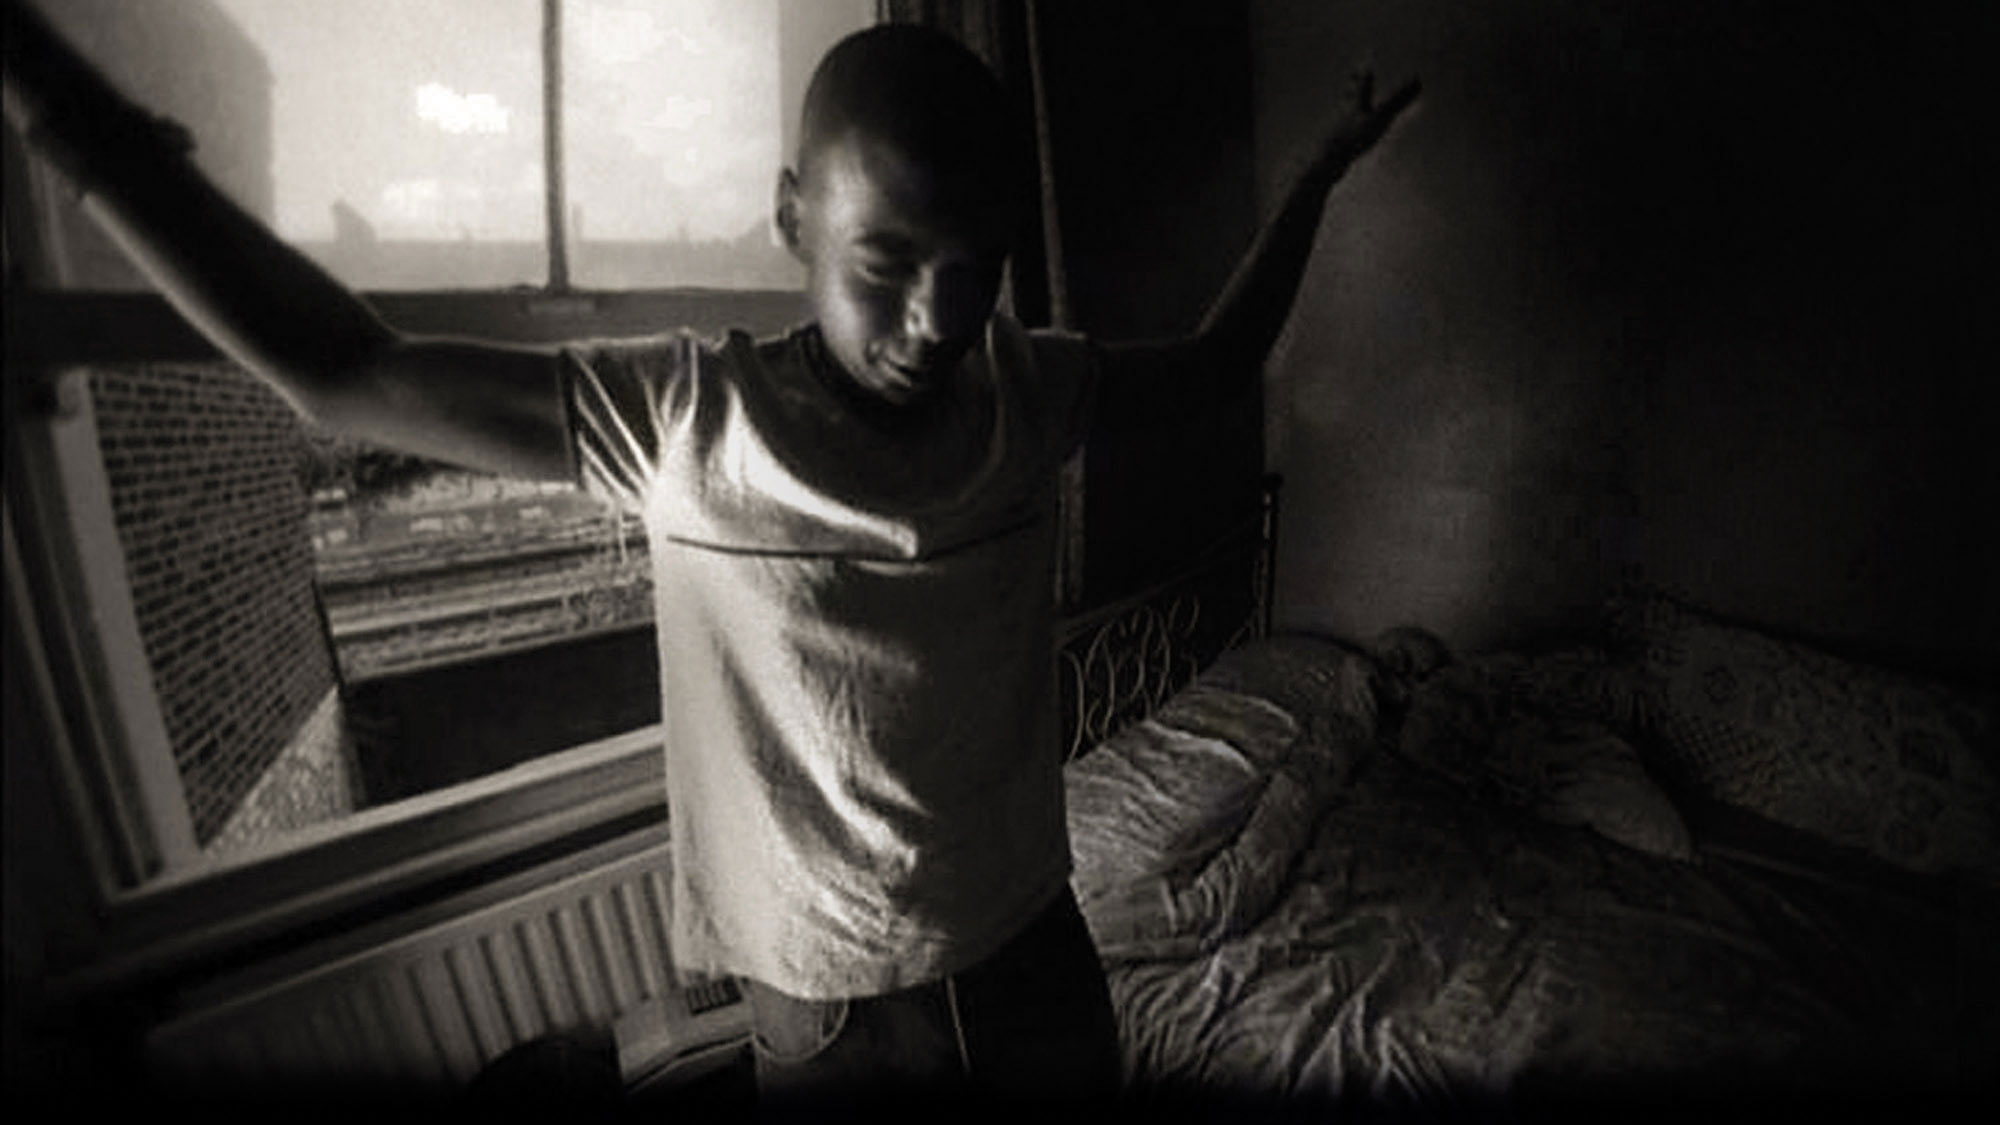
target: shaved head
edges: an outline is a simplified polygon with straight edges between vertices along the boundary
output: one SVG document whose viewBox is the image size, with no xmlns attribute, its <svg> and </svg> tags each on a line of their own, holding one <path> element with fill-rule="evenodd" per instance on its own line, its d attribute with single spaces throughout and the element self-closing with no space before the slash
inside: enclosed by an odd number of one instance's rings
<svg viewBox="0 0 2000 1125">
<path fill-rule="evenodd" d="M 780 173 L 774 226 L 807 269 L 806 295 L 826 352 L 868 409 L 922 409 L 925 402 L 952 402 L 963 392 L 961 359 L 980 341 L 998 300 L 1006 260 L 1032 198 L 1033 151 L 1002 85 L 975 55 L 942 33 L 904 25 L 883 25 L 852 35 L 834 46 L 818 66 L 805 94 L 796 166 Z"/>
<path fill-rule="evenodd" d="M 831 143 L 860 141 L 891 146 L 958 190 L 975 192 L 1016 208 L 1027 191 L 1032 163 L 1023 128 L 1001 83 L 977 56 L 949 36 L 917 26 L 889 24 L 866 29 L 841 40 L 822 58 L 807 88 L 802 111 L 797 169 L 800 179 L 811 182 L 819 158 Z"/>
</svg>

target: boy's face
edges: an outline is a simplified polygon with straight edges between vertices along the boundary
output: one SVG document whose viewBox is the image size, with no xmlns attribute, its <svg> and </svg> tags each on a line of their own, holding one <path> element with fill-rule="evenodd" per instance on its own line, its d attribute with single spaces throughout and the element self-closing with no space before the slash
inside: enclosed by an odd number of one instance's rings
<svg viewBox="0 0 2000 1125">
<path fill-rule="evenodd" d="M 982 334 L 996 303 L 1011 227 L 1007 206 L 981 185 L 954 184 L 908 153 L 852 130 L 821 147 L 801 180 L 787 169 L 779 185 L 779 228 L 808 271 L 808 297 L 829 350 L 859 388 L 892 407 L 915 403 L 940 386 Z"/>
</svg>

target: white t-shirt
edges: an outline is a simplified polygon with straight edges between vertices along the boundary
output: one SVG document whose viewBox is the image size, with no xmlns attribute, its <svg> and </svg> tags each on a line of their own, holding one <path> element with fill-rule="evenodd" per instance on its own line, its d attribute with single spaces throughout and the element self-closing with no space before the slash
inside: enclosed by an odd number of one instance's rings
<svg viewBox="0 0 2000 1125">
<path fill-rule="evenodd" d="M 943 396 L 942 441 L 898 440 L 870 427 L 812 366 L 813 328 L 763 342 L 739 333 L 707 343 L 686 335 L 579 344 L 565 350 L 565 394 L 579 482 L 645 518 L 654 570 L 673 864 L 671 941 L 675 962 L 692 973 L 745 975 L 800 998 L 874 996 L 961 970 L 995 950 L 1059 893 L 1069 874 L 1053 663 L 1056 480 L 1062 463 L 1081 438 L 1096 373 L 1092 350 L 1080 337 L 1024 329 L 998 315 Z"/>
</svg>

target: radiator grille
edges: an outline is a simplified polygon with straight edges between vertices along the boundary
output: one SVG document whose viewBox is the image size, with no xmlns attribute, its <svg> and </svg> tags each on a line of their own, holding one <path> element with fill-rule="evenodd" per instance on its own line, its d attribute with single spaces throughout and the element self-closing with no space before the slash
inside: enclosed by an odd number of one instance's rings
<svg viewBox="0 0 2000 1125">
<path fill-rule="evenodd" d="M 456 1088 L 511 1047 L 550 1033 L 593 1028 L 646 1037 L 651 1058 L 747 1034 L 746 1008 L 733 981 L 707 981 L 680 988 L 668 954 L 664 846 L 444 922 L 420 927 L 187 1014 L 154 1031 L 149 1054 L 159 1078 L 184 1088 L 224 1090 L 263 1086 Z"/>
</svg>

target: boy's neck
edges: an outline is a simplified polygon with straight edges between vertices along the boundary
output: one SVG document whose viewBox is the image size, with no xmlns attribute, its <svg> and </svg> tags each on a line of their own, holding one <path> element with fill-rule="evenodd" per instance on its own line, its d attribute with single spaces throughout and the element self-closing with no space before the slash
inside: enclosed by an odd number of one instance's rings
<svg viewBox="0 0 2000 1125">
<path fill-rule="evenodd" d="M 899 404 L 871 393 L 826 345 L 826 336 L 822 336 L 818 322 L 811 322 L 800 336 L 800 347 L 806 358 L 806 367 L 828 392 L 868 424 L 889 430 L 907 430 L 918 423 L 913 417 L 929 412 L 921 408 L 937 394 L 929 394 L 913 402 Z"/>
<path fill-rule="evenodd" d="M 895 403 L 873 394 L 842 365 L 825 342 L 819 325 L 815 322 L 806 326 L 801 335 L 801 347 L 806 366 L 816 380 L 865 424 L 886 433 L 905 435 L 923 430 L 937 417 L 940 406 L 950 397 L 957 382 L 957 370 L 950 380 L 908 403 Z"/>
</svg>

